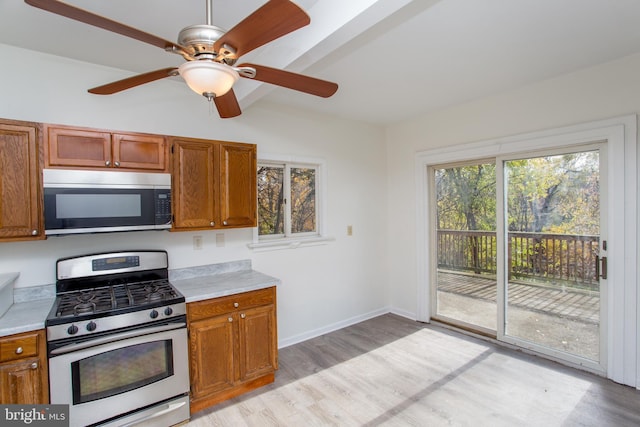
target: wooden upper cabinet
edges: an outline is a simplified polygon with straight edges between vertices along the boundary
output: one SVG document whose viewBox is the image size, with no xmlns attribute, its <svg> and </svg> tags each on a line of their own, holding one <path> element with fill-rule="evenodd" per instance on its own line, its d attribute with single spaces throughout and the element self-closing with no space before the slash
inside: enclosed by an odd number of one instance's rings
<svg viewBox="0 0 640 427">
<path fill-rule="evenodd" d="M 132 171 L 161 172 L 168 171 L 166 140 L 164 136 L 132 133 L 113 133 L 109 131 L 53 125 L 46 125 L 45 167 L 76 168 L 88 168 L 93 169 L 114 168 Z"/>
<path fill-rule="evenodd" d="M 182 230 L 212 228 L 217 225 L 218 217 L 218 190 L 215 177 L 219 173 L 216 166 L 218 153 L 217 146 L 214 142 L 193 139 L 175 138 L 172 141 L 172 154 L 173 158 L 172 171 L 172 203 L 174 214 L 173 230 Z"/>
<path fill-rule="evenodd" d="M 173 184 L 172 204 L 174 211 L 174 231 L 216 228 L 253 227 L 257 224 L 256 210 L 257 200 L 256 179 L 256 145 L 239 143 L 183 138 L 174 138 L 170 141 L 172 146 Z"/>
<path fill-rule="evenodd" d="M 112 134 L 112 156 L 115 167 L 131 169 L 165 171 L 167 170 L 167 161 L 166 156 L 167 152 L 166 141 L 164 136 L 132 134 Z"/>
<path fill-rule="evenodd" d="M 255 227 L 257 223 L 256 209 L 257 201 L 257 170 L 256 145 L 229 143 L 220 143 L 221 169 L 220 178 L 221 204 L 220 208 L 222 224 L 227 227 Z"/>
<path fill-rule="evenodd" d="M 6 120 L 0 120 L 0 241 L 44 239 L 42 212 L 40 208 L 41 204 L 42 185 L 40 177 L 39 168 L 42 157 L 40 147 L 41 127 L 35 123 Z"/>
</svg>

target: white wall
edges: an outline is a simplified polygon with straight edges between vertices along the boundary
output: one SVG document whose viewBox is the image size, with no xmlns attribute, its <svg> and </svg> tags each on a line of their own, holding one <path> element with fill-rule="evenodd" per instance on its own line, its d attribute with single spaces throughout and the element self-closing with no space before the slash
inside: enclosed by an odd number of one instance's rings
<svg viewBox="0 0 640 427">
<path fill-rule="evenodd" d="M 506 93 L 431 113 L 387 128 L 387 159 L 389 196 L 388 255 L 390 277 L 397 278 L 392 289 L 391 304 L 396 310 L 416 316 L 417 274 L 416 245 L 415 241 L 416 225 L 415 174 L 414 163 L 417 152 L 434 148 L 492 139 L 636 113 L 640 113 L 640 53 L 612 62 L 571 74 L 562 76 Z"/>
<path fill-rule="evenodd" d="M 0 53 L 4 66 L 0 68 L 0 117 L 21 120 L 254 143 L 258 145 L 258 153 L 268 153 L 317 157 L 325 160 L 328 171 L 328 233 L 336 239 L 323 246 L 255 253 L 245 246 L 252 240 L 252 229 L 176 233 L 162 232 L 117 233 L 49 238 L 45 241 L 0 243 L 0 272 L 21 272 L 16 287 L 23 287 L 55 283 L 55 260 L 61 257 L 105 250 L 144 248 L 169 250 L 170 269 L 250 258 L 255 269 L 279 278 L 283 281 L 278 293 L 279 339 L 288 344 L 387 309 L 385 236 L 381 231 L 386 223 L 386 166 L 383 129 L 376 127 L 257 103 L 249 108 L 239 118 L 220 120 L 204 99 L 191 92 L 182 82 L 169 79 L 153 83 L 116 95 L 103 97 L 87 94 L 87 88 L 126 77 L 129 73 L 16 48 L 0 44 Z M 203 235 L 204 250 L 196 251 L 191 247 L 194 234 Z M 225 233 L 225 248 L 216 248 L 215 241 L 216 233 Z M 353 225 L 353 237 L 346 236 L 346 225 Z"/>
<path fill-rule="evenodd" d="M 430 149 L 478 141 L 488 141 L 505 137 L 640 113 L 640 53 L 625 58 L 567 75 L 558 77 L 513 91 L 428 114 L 387 129 L 387 142 L 389 203 L 388 248 L 389 277 L 399 278 L 391 289 L 390 299 L 393 310 L 411 317 L 417 317 L 417 297 L 419 292 L 416 238 L 418 228 L 416 222 L 416 178 L 415 167 L 416 153 Z M 640 381 L 635 378 L 640 357 L 640 351 L 636 346 L 640 339 L 634 335 L 637 330 L 637 277 L 625 277 L 624 287 L 629 290 L 630 301 L 624 301 L 625 307 L 617 307 L 618 312 L 625 311 L 625 323 L 618 329 L 632 331 L 632 335 L 625 335 L 625 341 L 615 348 L 620 350 L 610 356 L 619 365 L 615 369 L 624 371 L 624 383 L 631 385 L 640 385 Z M 624 262 L 638 262 L 633 256 Z"/>
</svg>

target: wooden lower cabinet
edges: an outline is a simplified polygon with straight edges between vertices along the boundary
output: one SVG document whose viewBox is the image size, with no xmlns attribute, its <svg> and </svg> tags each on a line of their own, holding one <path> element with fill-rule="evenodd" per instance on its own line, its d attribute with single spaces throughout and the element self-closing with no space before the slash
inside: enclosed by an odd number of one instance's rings
<svg viewBox="0 0 640 427">
<path fill-rule="evenodd" d="M 48 369 L 46 355 L 46 341 L 44 329 L 0 338 L 0 404 L 44 404 L 49 403 L 48 379 Z"/>
<path fill-rule="evenodd" d="M 191 412 L 194 413 L 223 401 L 272 382 L 278 366 L 277 350 L 276 294 L 274 287 L 187 304 L 187 312 L 189 327 L 191 397 Z"/>
</svg>

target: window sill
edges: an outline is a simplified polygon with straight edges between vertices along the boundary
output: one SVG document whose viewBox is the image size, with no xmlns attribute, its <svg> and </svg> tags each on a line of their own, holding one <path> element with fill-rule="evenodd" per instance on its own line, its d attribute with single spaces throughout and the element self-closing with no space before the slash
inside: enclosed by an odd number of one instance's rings
<svg viewBox="0 0 640 427">
<path fill-rule="evenodd" d="M 289 238 L 277 239 L 250 243 L 246 246 L 255 251 L 268 251 L 288 249 L 296 249 L 301 247 L 305 247 L 323 245 L 336 239 L 332 237 L 322 236 L 313 236 L 315 237 L 299 238 Z"/>
</svg>

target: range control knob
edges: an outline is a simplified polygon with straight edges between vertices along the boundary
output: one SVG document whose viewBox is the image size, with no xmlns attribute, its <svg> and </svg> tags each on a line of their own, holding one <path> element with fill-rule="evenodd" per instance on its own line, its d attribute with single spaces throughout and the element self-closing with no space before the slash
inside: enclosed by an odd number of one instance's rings
<svg viewBox="0 0 640 427">
<path fill-rule="evenodd" d="M 90 332 L 96 330 L 97 326 L 95 322 L 92 321 L 86 325 L 86 330 Z"/>
<path fill-rule="evenodd" d="M 73 335 L 77 333 L 79 329 L 78 328 L 76 325 L 72 325 L 67 328 L 67 332 L 69 335 Z"/>
<path fill-rule="evenodd" d="M 170 307 L 166 307 L 164 311 L 164 314 L 167 316 L 171 316 L 169 315 L 173 314 L 173 309 Z"/>
<path fill-rule="evenodd" d="M 153 319 L 157 318 L 159 314 L 156 310 L 152 310 L 150 313 L 150 317 Z"/>
</svg>

